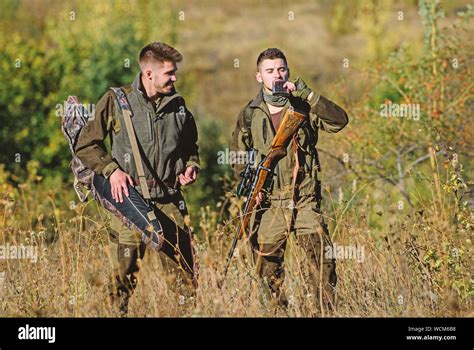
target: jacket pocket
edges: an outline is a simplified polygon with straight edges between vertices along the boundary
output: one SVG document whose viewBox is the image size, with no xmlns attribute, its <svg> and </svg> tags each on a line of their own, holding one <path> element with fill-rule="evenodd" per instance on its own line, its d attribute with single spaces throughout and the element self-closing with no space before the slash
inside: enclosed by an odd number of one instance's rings
<svg viewBox="0 0 474 350">
<path fill-rule="evenodd" d="M 151 142 L 154 140 L 154 125 L 153 116 L 151 113 L 147 113 L 148 121 L 148 141 Z"/>
<path fill-rule="evenodd" d="M 268 130 L 267 125 L 267 121 L 268 120 L 264 119 L 262 121 L 262 132 L 263 140 L 264 144 L 267 144 Z"/>
</svg>

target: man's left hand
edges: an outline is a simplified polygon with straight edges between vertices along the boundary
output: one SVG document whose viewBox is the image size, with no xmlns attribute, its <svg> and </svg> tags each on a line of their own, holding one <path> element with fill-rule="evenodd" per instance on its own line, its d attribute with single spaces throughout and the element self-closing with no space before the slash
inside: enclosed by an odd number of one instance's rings
<svg viewBox="0 0 474 350">
<path fill-rule="evenodd" d="M 294 90 L 289 90 L 292 92 L 293 96 L 298 97 L 306 101 L 310 101 L 313 96 L 314 95 L 312 91 L 301 78 L 297 78 L 292 85 L 295 87 Z"/>
<path fill-rule="evenodd" d="M 190 167 L 187 167 L 184 173 L 179 175 L 179 181 L 182 186 L 185 186 L 194 183 L 196 180 L 197 174 L 197 170 L 192 166 L 188 166 Z"/>
</svg>

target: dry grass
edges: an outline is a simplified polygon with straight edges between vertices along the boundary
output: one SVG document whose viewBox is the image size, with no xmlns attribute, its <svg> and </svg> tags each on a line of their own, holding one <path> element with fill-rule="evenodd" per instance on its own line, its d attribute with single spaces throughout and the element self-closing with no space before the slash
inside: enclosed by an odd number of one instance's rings
<svg viewBox="0 0 474 350">
<path fill-rule="evenodd" d="M 355 245 L 364 247 L 365 258 L 362 262 L 352 259 L 339 259 L 337 263 L 338 280 L 336 310 L 325 316 L 390 316 L 472 316 L 469 292 L 471 260 L 469 230 L 464 230 L 451 221 L 452 204 L 447 201 L 435 211 L 433 203 L 427 202 L 421 213 L 384 207 L 382 219 L 388 223 L 387 230 L 370 230 L 370 205 L 366 200 L 354 201 L 338 206 L 327 194 L 328 202 L 336 207 L 332 216 L 327 218 L 336 245 Z M 25 260 L 5 260 L 0 262 L 4 277 L 0 306 L 1 316 L 23 316 L 112 317 L 117 316 L 109 301 L 106 287 L 110 271 L 106 227 L 93 201 L 89 203 L 81 221 L 82 205 L 70 210 L 65 204 L 56 204 L 54 192 L 43 190 L 39 184 L 27 183 L 19 193 L 4 185 L 0 238 L 0 242 L 16 245 L 36 244 L 39 248 L 39 257 L 36 263 Z M 197 243 L 197 253 L 200 264 L 199 289 L 194 297 L 184 297 L 169 288 L 171 277 L 164 274 L 156 254 L 148 251 L 142 264 L 139 284 L 130 305 L 130 316 L 142 317 L 157 316 L 292 316 L 299 317 L 319 315 L 316 307 L 308 296 L 307 287 L 301 277 L 301 254 L 295 254 L 297 248 L 291 239 L 287 253 L 285 291 L 291 303 L 287 311 L 274 311 L 264 299 L 252 268 L 241 258 L 234 260 L 222 290 L 217 288 L 230 239 L 220 225 L 219 233 L 214 230 L 217 214 L 203 208 L 200 220 L 201 231 Z M 56 238 L 51 244 L 52 233 L 50 225 L 55 226 Z M 42 222 L 34 220 L 42 213 Z M 35 198 L 47 198 L 42 201 L 34 201 Z M 337 229 L 333 217 L 338 219 Z"/>
</svg>

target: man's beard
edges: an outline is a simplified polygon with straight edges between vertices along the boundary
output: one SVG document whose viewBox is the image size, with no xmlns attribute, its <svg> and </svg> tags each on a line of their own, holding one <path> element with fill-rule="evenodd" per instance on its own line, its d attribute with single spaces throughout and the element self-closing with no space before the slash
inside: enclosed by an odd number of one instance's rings
<svg viewBox="0 0 474 350">
<path fill-rule="evenodd" d="M 166 84 L 159 89 L 160 92 L 163 93 L 168 93 L 172 91 L 174 87 L 174 83 L 172 82 L 170 82 Z"/>
</svg>

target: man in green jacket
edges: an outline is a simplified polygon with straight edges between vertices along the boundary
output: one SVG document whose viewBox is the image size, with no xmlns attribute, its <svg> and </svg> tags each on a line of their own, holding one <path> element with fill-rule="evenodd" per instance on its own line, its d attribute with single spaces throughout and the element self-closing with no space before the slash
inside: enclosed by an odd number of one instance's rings
<svg viewBox="0 0 474 350">
<path fill-rule="evenodd" d="M 270 151 L 273 138 L 287 109 L 293 107 L 298 110 L 309 110 L 309 120 L 300 128 L 287 149 L 287 156 L 278 162 L 272 187 L 264 193 L 259 194 L 257 212 L 252 229 L 251 241 L 258 275 L 264 280 L 268 293 L 272 300 L 282 306 L 288 303 L 281 289 L 284 278 L 284 257 L 289 234 L 295 234 L 299 249 L 305 252 L 307 264 L 302 268 L 305 281 L 311 289 L 310 293 L 316 306 L 322 312 L 333 308 L 336 282 L 336 267 L 335 260 L 325 258 L 320 249 L 332 245 L 328 229 L 321 212 L 321 184 L 318 179 L 319 163 L 316 146 L 319 130 L 334 133 L 340 131 L 348 122 L 348 117 L 344 110 L 329 100 L 313 91 L 299 78 L 294 81 L 288 81 L 290 74 L 285 55 L 278 48 L 271 48 L 262 52 L 258 57 L 256 79 L 262 86 L 256 97 L 246 105 L 240 114 L 232 138 L 232 152 L 247 152 L 255 148 L 257 162 Z M 283 85 L 288 95 L 274 95 L 271 90 L 275 80 Z M 233 169 L 239 174 L 244 165 L 234 164 Z"/>
<path fill-rule="evenodd" d="M 182 55 L 175 49 L 165 43 L 155 42 L 144 47 L 139 54 L 140 71 L 131 85 L 122 87 L 132 110 L 132 121 L 139 146 L 139 150 L 152 203 L 174 221 L 175 225 L 168 225 L 164 230 L 174 230 L 177 236 L 179 231 L 176 226 L 183 228 L 188 234 L 190 224 L 186 204 L 180 190 L 180 185 L 184 186 L 194 183 L 199 169 L 199 158 L 197 142 L 197 129 L 193 116 L 186 107 L 184 99 L 173 87 L 176 80 L 177 64 L 182 61 Z M 76 154 L 87 167 L 109 179 L 113 198 L 121 203 L 128 194 L 127 183 L 135 188 L 141 193 L 139 178 L 134 156 L 122 113 L 112 90 L 108 90 L 96 104 L 95 117 L 81 131 L 76 148 Z M 110 243 L 114 274 L 110 289 L 112 300 L 117 302 L 122 314 L 128 313 L 128 302 L 137 284 L 138 261 L 144 256 L 145 247 L 141 240 L 141 233 L 125 228 L 117 217 L 110 215 Z M 186 269 L 178 263 L 174 252 L 159 252 L 163 264 L 168 271 L 178 270 L 185 271 L 195 280 L 196 275 L 194 258 L 188 259 Z M 191 234 L 186 237 L 179 237 L 180 246 L 185 245 L 192 250 Z M 111 154 L 107 151 L 104 142 L 108 134 L 111 140 Z"/>
</svg>

